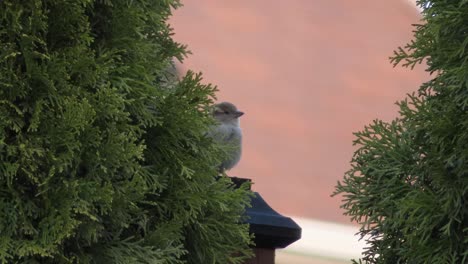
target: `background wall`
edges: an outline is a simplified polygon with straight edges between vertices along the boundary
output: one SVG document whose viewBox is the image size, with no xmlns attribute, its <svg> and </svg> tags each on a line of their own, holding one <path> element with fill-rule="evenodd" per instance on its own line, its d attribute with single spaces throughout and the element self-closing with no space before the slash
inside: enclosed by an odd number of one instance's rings
<svg viewBox="0 0 468 264">
<path fill-rule="evenodd" d="M 388 58 L 397 47 L 405 44 L 413 37 L 411 24 L 419 22 L 419 13 L 412 2 L 404 0 L 395 1 L 373 0 L 350 1 L 342 0 L 295 0 L 287 1 L 255 0 L 220 1 L 210 0 L 197 1 L 185 0 L 182 8 L 176 11 L 172 21 L 177 40 L 188 45 L 193 54 L 181 67 L 204 72 L 205 81 L 218 85 L 220 101 L 231 101 L 246 113 L 241 120 L 244 136 L 244 152 L 240 164 L 228 174 L 252 179 L 255 183 L 253 189 L 259 192 L 274 209 L 285 215 L 345 224 L 351 224 L 339 207 L 341 202 L 339 197 L 330 198 L 336 183 L 350 167 L 349 162 L 354 150 L 352 133 L 359 130 L 376 118 L 388 121 L 397 116 L 398 108 L 394 104 L 408 93 L 416 90 L 428 77 L 421 67 L 412 71 L 399 67 L 393 68 Z"/>
</svg>

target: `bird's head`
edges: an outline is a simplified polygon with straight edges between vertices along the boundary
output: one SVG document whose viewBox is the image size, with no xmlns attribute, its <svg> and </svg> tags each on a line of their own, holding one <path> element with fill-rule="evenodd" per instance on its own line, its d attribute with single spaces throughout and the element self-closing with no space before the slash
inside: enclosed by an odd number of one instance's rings
<svg viewBox="0 0 468 264">
<path fill-rule="evenodd" d="M 244 113 L 238 110 L 236 106 L 234 104 L 227 102 L 221 102 L 223 103 L 216 104 L 214 107 L 213 115 L 216 120 L 221 123 L 228 124 L 238 124 L 239 122 L 239 117 L 243 115 Z"/>
</svg>

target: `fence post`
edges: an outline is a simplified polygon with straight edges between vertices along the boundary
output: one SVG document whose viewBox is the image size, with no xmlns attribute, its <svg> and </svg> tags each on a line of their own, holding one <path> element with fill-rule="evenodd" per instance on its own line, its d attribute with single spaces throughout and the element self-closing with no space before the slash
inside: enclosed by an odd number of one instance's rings
<svg viewBox="0 0 468 264">
<path fill-rule="evenodd" d="M 284 248 L 301 238 L 301 227 L 294 222 L 291 218 L 281 215 L 272 209 L 258 192 L 254 192 L 255 195 L 251 201 L 252 208 L 247 208 L 245 213 L 247 217 L 246 221 L 250 226 L 250 233 L 253 233 L 255 237 L 254 239 L 255 245 L 254 251 L 255 257 L 249 260 L 244 264 L 275 264 L 275 250 L 279 248 Z M 234 184 L 238 186 L 247 181 L 252 181 L 249 179 L 231 177 Z"/>
</svg>

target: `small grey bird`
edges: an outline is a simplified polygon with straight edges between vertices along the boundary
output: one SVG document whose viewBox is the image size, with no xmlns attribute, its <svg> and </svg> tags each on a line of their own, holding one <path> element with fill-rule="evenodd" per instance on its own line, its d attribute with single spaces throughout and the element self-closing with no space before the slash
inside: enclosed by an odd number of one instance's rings
<svg viewBox="0 0 468 264">
<path fill-rule="evenodd" d="M 234 104 L 227 102 L 223 102 L 218 104 L 214 105 L 213 112 L 213 116 L 217 122 L 217 125 L 213 126 L 208 134 L 211 137 L 220 144 L 227 146 L 228 158 L 222 162 L 219 168 L 221 171 L 230 170 L 238 163 L 241 157 L 242 145 L 242 131 L 240 127 L 240 121 L 239 119 L 244 113 L 238 110 Z"/>
</svg>

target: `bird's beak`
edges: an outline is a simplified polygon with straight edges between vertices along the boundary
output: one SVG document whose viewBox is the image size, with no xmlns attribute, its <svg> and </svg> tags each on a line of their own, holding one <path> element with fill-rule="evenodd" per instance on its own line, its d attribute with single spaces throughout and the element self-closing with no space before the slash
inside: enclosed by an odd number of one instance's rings
<svg viewBox="0 0 468 264">
<path fill-rule="evenodd" d="M 243 113 L 245 112 L 238 111 L 235 112 L 235 117 L 237 118 L 245 114 Z"/>
</svg>

